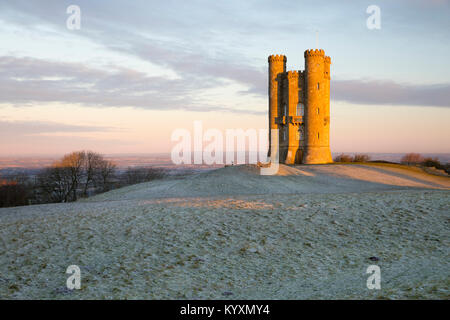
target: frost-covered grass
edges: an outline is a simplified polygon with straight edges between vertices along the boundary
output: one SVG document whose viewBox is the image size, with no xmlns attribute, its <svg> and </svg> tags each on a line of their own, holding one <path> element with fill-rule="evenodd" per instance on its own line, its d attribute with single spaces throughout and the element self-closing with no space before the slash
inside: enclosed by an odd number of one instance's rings
<svg viewBox="0 0 450 320">
<path fill-rule="evenodd" d="M 152 198 L 140 189 L 150 187 L 145 184 L 131 187 L 115 200 L 112 193 L 85 202 L 0 209 L 0 299 L 135 299 L 217 298 L 236 299 L 320 299 L 428 298 L 449 299 L 450 271 L 449 252 L 450 192 L 446 190 L 379 191 L 360 193 L 275 194 Z M 81 290 L 68 291 L 65 287 L 67 265 L 78 264 L 82 273 Z M 381 266 L 382 290 L 367 290 L 365 270 L 371 263 Z M 378 262 L 369 261 L 370 256 L 380 257 Z M 127 201 L 125 194 L 133 194 Z"/>
<path fill-rule="evenodd" d="M 262 194 L 269 197 L 273 194 L 301 194 L 369 192 L 426 188 L 450 190 L 450 178 L 428 174 L 420 170 L 415 171 L 406 166 L 391 167 L 361 164 L 335 164 L 331 165 L 286 166 L 281 165 L 277 176 L 260 176 L 257 166 L 232 166 L 190 176 L 183 179 L 164 179 L 118 189 L 83 200 L 88 202 L 100 201 L 133 200 L 163 198 L 207 197 Z"/>
</svg>

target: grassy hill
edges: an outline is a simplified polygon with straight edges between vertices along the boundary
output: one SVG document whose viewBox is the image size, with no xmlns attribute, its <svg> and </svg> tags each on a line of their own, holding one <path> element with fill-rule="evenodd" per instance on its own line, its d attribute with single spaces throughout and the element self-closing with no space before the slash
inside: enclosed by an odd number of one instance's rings
<svg viewBox="0 0 450 320">
<path fill-rule="evenodd" d="M 349 164 L 350 165 L 281 166 L 278 176 L 260 176 L 255 166 L 232 166 L 180 179 L 166 179 L 119 189 L 74 203 L 41 205 L 0 209 L 0 299 L 75 299 L 144 298 L 149 299 L 202 298 L 235 299 L 258 298 L 264 299 L 355 298 L 448 298 L 450 273 L 449 253 L 450 191 L 449 179 L 401 166 Z M 382 290 L 366 289 L 366 268 L 373 263 L 381 266 Z M 66 287 L 66 267 L 74 264 L 81 267 L 81 290 L 70 291 Z M 378 261 L 371 261 L 369 257 L 377 257 Z"/>
</svg>

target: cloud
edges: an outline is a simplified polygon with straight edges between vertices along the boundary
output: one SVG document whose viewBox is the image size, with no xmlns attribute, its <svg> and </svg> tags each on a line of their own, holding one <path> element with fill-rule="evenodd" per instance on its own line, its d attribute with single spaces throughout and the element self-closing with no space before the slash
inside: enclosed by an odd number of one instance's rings
<svg viewBox="0 0 450 320">
<path fill-rule="evenodd" d="M 34 102 L 58 102 L 75 103 L 87 105 L 120 107 L 127 106 L 151 109 L 183 109 L 199 111 L 226 110 L 226 108 L 205 105 L 194 100 L 194 92 L 219 85 L 217 81 L 205 82 L 194 77 L 186 77 L 182 79 L 169 79 L 162 77 L 153 77 L 141 72 L 120 67 L 110 71 L 90 68 L 78 63 L 72 63 L 54 62 L 31 58 L 8 57 L 0 57 L 0 102 L 16 104 Z"/>
<path fill-rule="evenodd" d="M 331 96 L 333 100 L 344 101 L 360 104 L 395 105 L 420 106 L 446 107 L 450 107 L 450 84 L 446 83 L 442 84 L 424 85 L 403 84 L 387 80 L 336 80 L 331 82 Z"/>
<path fill-rule="evenodd" d="M 207 89 L 223 85 L 223 80 L 212 78 L 202 78 L 191 75 L 186 75 L 180 79 L 172 79 L 156 76 L 149 76 L 144 73 L 130 69 L 117 67 L 108 71 L 90 68 L 80 63 L 70 63 L 50 61 L 26 57 L 22 58 L 6 56 L 0 58 L 0 103 L 10 103 L 16 105 L 25 105 L 37 102 L 55 102 L 70 103 L 101 107 L 133 107 L 157 110 L 181 109 L 193 111 L 207 111 L 228 112 L 246 114 L 265 114 L 261 111 L 230 108 L 221 106 L 220 102 L 216 104 L 204 103 L 196 95 Z"/>
<path fill-rule="evenodd" d="M 96 126 L 76 125 L 71 125 L 60 123 L 55 122 L 37 121 L 8 121 L 0 120 L 0 135 L 12 137 L 35 135 L 45 134 L 52 133 L 69 133 L 92 132 L 105 132 L 117 130 L 120 130 L 120 128 L 105 127 Z"/>
<path fill-rule="evenodd" d="M 80 4 L 83 18 L 82 31 L 75 34 L 102 45 L 110 51 L 120 52 L 174 71 L 186 83 L 193 83 L 199 90 L 208 83 L 208 87 L 218 87 L 223 83 L 219 80 L 230 80 L 247 86 L 252 90 L 265 79 L 265 68 L 258 68 L 251 65 L 249 59 L 242 55 L 236 56 L 231 47 L 237 44 L 243 33 L 251 32 L 253 38 L 276 30 L 283 30 L 291 26 L 285 20 L 276 20 L 269 26 L 266 19 L 259 17 L 271 11 L 267 9 L 258 15 L 247 15 L 243 7 L 252 7 L 252 4 L 230 3 L 226 2 L 205 4 L 201 1 L 193 1 L 186 5 L 179 3 L 151 3 L 152 10 L 142 10 L 149 5 L 147 1 L 138 1 L 133 3 L 133 15 L 122 15 L 123 8 L 130 5 L 122 1 L 111 1 L 106 5 L 83 0 Z M 0 6 L 7 14 L 2 17 L 10 23 L 37 28 L 43 24 L 52 26 L 53 30 L 71 37 L 76 35 L 66 29 L 62 22 L 67 18 L 65 7 L 69 4 L 58 1 L 44 1 L 37 5 L 18 0 L 12 3 L 4 3 Z"/>
</svg>

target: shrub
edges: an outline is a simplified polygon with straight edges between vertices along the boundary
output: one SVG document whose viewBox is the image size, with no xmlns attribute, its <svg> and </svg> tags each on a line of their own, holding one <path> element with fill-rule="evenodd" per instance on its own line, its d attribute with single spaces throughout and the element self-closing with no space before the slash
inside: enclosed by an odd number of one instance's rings
<svg viewBox="0 0 450 320">
<path fill-rule="evenodd" d="M 352 157 L 349 155 L 343 154 L 343 153 L 335 157 L 334 162 L 352 162 Z"/>
<path fill-rule="evenodd" d="M 129 185 L 141 183 L 150 181 L 163 178 L 165 174 L 165 170 L 161 168 L 145 167 L 128 167 L 126 171 L 122 173 L 120 179 L 122 185 Z"/>
<path fill-rule="evenodd" d="M 366 154 L 356 154 L 353 159 L 353 162 L 368 162 L 370 160 L 370 156 Z"/>
<path fill-rule="evenodd" d="M 446 163 L 448 164 L 443 165 L 443 169 L 446 173 L 450 175 L 450 163 Z"/>
<path fill-rule="evenodd" d="M 427 167 L 434 167 L 438 169 L 443 169 L 443 165 L 441 164 L 437 158 L 432 159 L 434 158 L 427 157 L 429 158 L 424 158 L 422 164 Z"/>
</svg>

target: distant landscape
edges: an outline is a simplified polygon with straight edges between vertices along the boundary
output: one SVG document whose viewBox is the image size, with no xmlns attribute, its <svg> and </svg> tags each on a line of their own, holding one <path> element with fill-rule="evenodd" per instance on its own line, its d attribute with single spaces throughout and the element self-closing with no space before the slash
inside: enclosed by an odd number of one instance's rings
<svg viewBox="0 0 450 320">
<path fill-rule="evenodd" d="M 51 203 L 73 202 L 79 199 L 91 197 L 97 194 L 132 185 L 171 177 L 177 179 L 224 167 L 238 165 L 262 165 L 267 161 L 265 157 L 262 162 L 255 163 L 257 157 L 252 157 L 250 152 L 245 152 L 245 163 L 235 162 L 240 157 L 236 152 L 232 161 L 225 155 L 222 163 L 210 165 L 205 163 L 177 164 L 172 163 L 170 154 L 141 154 L 105 155 L 87 150 L 71 152 L 59 158 L 45 157 L 28 157 L 4 159 L 3 166 L 0 170 L 0 207 L 4 207 Z M 343 164 L 379 164 L 402 165 L 422 168 L 425 172 L 446 177 L 450 174 L 449 154 L 420 154 L 416 153 L 400 154 L 390 154 L 374 153 L 370 154 L 356 153 L 340 153 L 333 155 L 333 162 Z"/>
<path fill-rule="evenodd" d="M 106 154 L 105 158 L 116 163 L 118 168 L 123 168 L 139 166 L 153 166 L 171 168 L 175 169 L 175 167 L 179 168 L 181 166 L 172 164 L 169 153 L 151 153 L 149 154 Z M 51 156 L 0 156 L 0 171 L 12 171 L 15 169 L 38 169 L 50 165 L 63 155 L 55 155 Z M 381 160 L 393 162 L 399 162 L 405 153 L 364 153 L 369 155 L 372 160 Z M 420 153 L 424 157 L 436 158 L 442 163 L 446 163 L 450 162 L 450 153 Z M 210 168 L 213 166 L 199 165 L 182 165 L 183 168 L 189 167 L 192 168 Z M 333 158 L 342 153 L 340 152 L 332 152 Z M 341 152 L 343 153 L 351 155 L 357 154 L 356 152 Z M 219 167 L 223 165 L 216 165 L 212 167 Z"/>
</svg>

